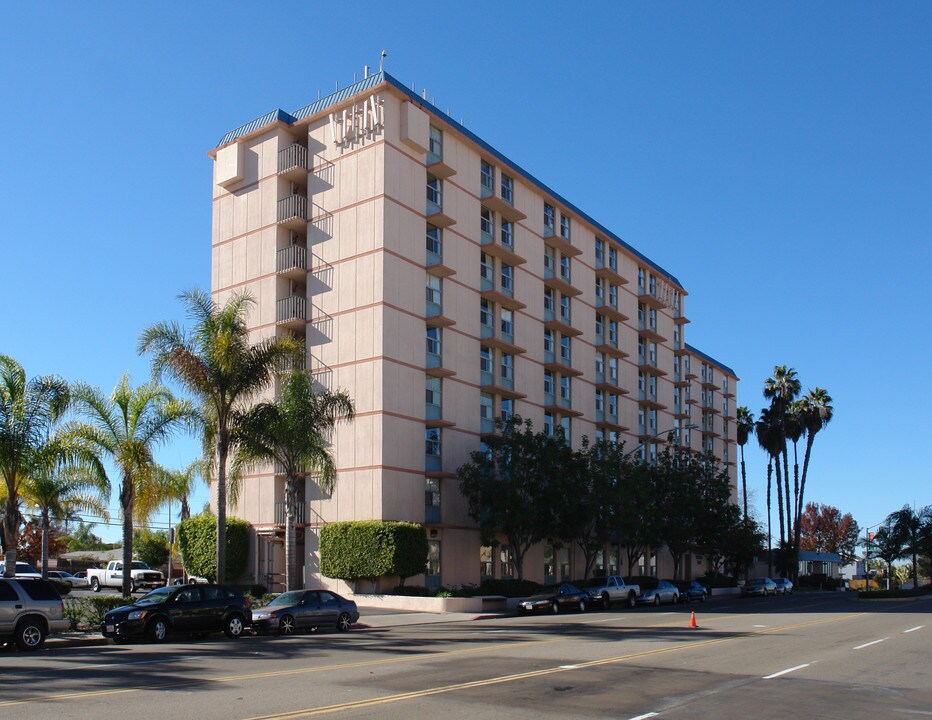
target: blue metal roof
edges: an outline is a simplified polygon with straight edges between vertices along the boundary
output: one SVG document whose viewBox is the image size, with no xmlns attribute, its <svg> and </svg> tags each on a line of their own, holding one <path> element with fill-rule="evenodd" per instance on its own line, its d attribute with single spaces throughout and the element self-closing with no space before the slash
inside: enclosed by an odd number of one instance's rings
<svg viewBox="0 0 932 720">
<path fill-rule="evenodd" d="M 687 343 L 685 343 L 686 349 L 697 356 L 713 364 L 726 371 L 733 376 L 737 378 L 737 375 L 733 369 Z"/>
<path fill-rule="evenodd" d="M 524 179 L 537 187 L 556 201 L 594 227 L 603 235 L 615 241 L 633 255 L 679 287 L 684 287 L 675 276 L 626 242 L 617 235 L 525 170 L 435 106 L 425 100 L 392 76 L 382 71 L 363 79 L 290 114 L 278 109 L 225 134 L 218 143 L 218 147 L 225 145 L 263 126 L 279 120 L 289 125 L 318 113 L 382 83 L 386 82 L 404 93 L 414 102 L 478 145 L 488 154 L 522 175 Z M 732 371 L 717 361 L 712 360 L 715 364 Z"/>
</svg>

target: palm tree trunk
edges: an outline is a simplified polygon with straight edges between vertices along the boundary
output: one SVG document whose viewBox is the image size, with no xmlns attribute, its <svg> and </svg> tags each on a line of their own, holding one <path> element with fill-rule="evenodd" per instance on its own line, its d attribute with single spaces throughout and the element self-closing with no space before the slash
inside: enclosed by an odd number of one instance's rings
<svg viewBox="0 0 932 720">
<path fill-rule="evenodd" d="M 48 579 L 49 541 L 49 526 L 50 526 L 48 509 L 44 508 L 42 512 L 42 516 L 41 520 L 42 524 L 41 549 L 41 573 L 43 579 Z"/>
<path fill-rule="evenodd" d="M 225 581 L 226 547 L 226 468 L 229 445 L 229 435 L 225 421 L 221 419 L 217 444 L 218 454 L 218 477 L 217 500 L 217 561 L 216 582 L 222 585 Z"/>
<path fill-rule="evenodd" d="M 741 458 L 741 469 L 743 493 L 743 506 L 744 518 L 747 519 L 748 515 L 747 485 L 746 480 L 746 474 L 744 454 L 744 445 L 740 446 Z"/>
<path fill-rule="evenodd" d="M 799 475 L 798 452 L 798 443 L 794 440 L 793 444 L 794 452 L 794 505 L 795 513 L 794 536 L 795 538 L 795 528 L 799 523 L 801 515 L 801 511 L 799 509 Z"/>
<path fill-rule="evenodd" d="M 285 489 L 285 567 L 286 571 L 285 586 L 288 591 L 298 589 L 295 539 L 296 531 L 296 490 L 297 478 L 290 475 L 286 478 Z"/>
<path fill-rule="evenodd" d="M 772 459 L 768 462 L 767 475 L 767 518 L 768 540 L 768 576 L 772 574 L 772 524 L 771 520 L 772 512 L 772 494 L 771 490 L 772 482 L 772 466 L 773 464 Z"/>
<path fill-rule="evenodd" d="M 814 439 L 814 433 L 807 431 L 807 436 L 803 467 L 800 483 L 796 512 L 799 519 L 802 516 L 806 481 L 812 446 Z M 801 538 L 801 525 L 798 521 L 795 528 L 794 543 L 793 545 L 794 555 L 798 576 L 798 561 Z"/>
<path fill-rule="evenodd" d="M 133 528 L 134 492 L 133 477 L 124 474 L 123 483 L 120 493 L 120 498 L 123 515 L 123 527 L 122 592 L 124 597 L 131 596 L 131 585 L 133 550 Z"/>
<path fill-rule="evenodd" d="M 793 507 L 791 506 L 790 493 L 788 458 L 788 452 L 785 440 L 782 454 L 783 460 L 784 476 L 783 476 L 785 492 L 786 532 L 787 543 L 789 544 L 792 535 L 793 519 Z"/>
<path fill-rule="evenodd" d="M 4 531 L 4 557 L 5 565 L 3 577 L 13 577 L 15 573 L 15 567 L 17 559 L 17 549 L 19 536 L 18 532 L 19 526 L 19 515 L 18 504 L 15 500 L 13 493 L 8 493 L 3 519 Z"/>
<path fill-rule="evenodd" d="M 784 525 L 785 521 L 784 515 L 782 482 L 779 452 L 774 459 L 775 479 L 777 491 L 780 539 L 780 545 L 782 549 L 785 542 L 785 529 Z"/>
</svg>

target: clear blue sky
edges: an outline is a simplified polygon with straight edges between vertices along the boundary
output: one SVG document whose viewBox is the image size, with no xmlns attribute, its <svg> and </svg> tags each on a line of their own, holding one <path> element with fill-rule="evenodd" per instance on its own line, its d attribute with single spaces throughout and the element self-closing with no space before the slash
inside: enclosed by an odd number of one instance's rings
<svg viewBox="0 0 932 720">
<path fill-rule="evenodd" d="M 449 11 L 443 3 L 328 4 L 182 3 L 48 3 L 7 5 L 0 31 L 3 161 L 0 207 L 2 254 L 0 351 L 17 357 L 29 374 L 58 373 L 110 389 L 125 370 L 142 383 L 149 367 L 134 351 L 143 325 L 178 316 L 177 292 L 191 286 L 209 287 L 211 163 L 205 154 L 223 133 L 277 107 L 292 111 L 348 83 L 387 48 L 386 69 L 405 83 L 425 87 L 436 104 L 679 277 L 689 291 L 687 340 L 735 369 L 741 378 L 739 401 L 756 412 L 763 404 L 760 387 L 776 363 L 795 366 L 805 387 L 824 386 L 835 399 L 836 418 L 816 442 L 807 497 L 851 511 L 863 527 L 907 503 L 931 503 L 928 464 L 922 451 L 932 433 L 919 379 L 930 370 L 928 282 L 932 233 L 932 5 L 925 3 L 534 3 L 464 3 Z M 765 459 L 757 449 L 748 449 L 748 474 L 763 516 Z M 189 439 L 163 450 L 161 461 L 179 468 L 195 456 L 196 444 Z"/>
</svg>

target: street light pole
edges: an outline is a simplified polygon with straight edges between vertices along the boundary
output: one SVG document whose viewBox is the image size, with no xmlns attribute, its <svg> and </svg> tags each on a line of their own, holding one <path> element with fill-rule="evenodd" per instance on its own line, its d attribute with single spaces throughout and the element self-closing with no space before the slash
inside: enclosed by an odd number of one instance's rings
<svg viewBox="0 0 932 720">
<path fill-rule="evenodd" d="M 689 430 L 698 428 L 700 426 L 695 423 L 690 423 L 682 427 L 674 427 L 650 436 L 638 443 L 638 445 L 632 450 L 622 456 L 623 461 L 637 452 L 650 440 L 681 430 Z"/>
</svg>

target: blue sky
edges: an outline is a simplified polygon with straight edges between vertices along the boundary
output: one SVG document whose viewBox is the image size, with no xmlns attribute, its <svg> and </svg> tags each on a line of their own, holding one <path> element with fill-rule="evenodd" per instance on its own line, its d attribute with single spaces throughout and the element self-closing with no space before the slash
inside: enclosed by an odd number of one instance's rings
<svg viewBox="0 0 932 720">
<path fill-rule="evenodd" d="M 823 386 L 832 394 L 837 417 L 816 442 L 806 497 L 850 511 L 863 527 L 907 503 L 930 504 L 929 472 L 920 452 L 932 430 L 916 379 L 930 369 L 928 281 L 932 232 L 932 42 L 932 6 L 926 3 L 559 3 L 463 3 L 448 11 L 442 3 L 291 3 L 277 7 L 246 3 L 49 3 L 8 5 L 0 32 L 4 182 L 0 186 L 2 261 L 0 351 L 18 358 L 30 375 L 56 373 L 110 389 L 124 371 L 142 383 L 149 367 L 134 351 L 143 325 L 179 316 L 178 291 L 195 286 L 209 287 L 211 163 L 205 154 L 225 132 L 277 107 L 291 111 L 349 83 L 388 49 L 387 71 L 427 94 L 466 126 L 679 277 L 689 291 L 687 340 L 735 369 L 741 378 L 739 403 L 760 409 L 762 383 L 776 363 L 795 366 L 805 387 Z M 749 445 L 747 472 L 763 516 L 765 458 Z M 159 453 L 163 463 L 181 468 L 198 452 L 193 440 L 181 440 Z"/>
</svg>

